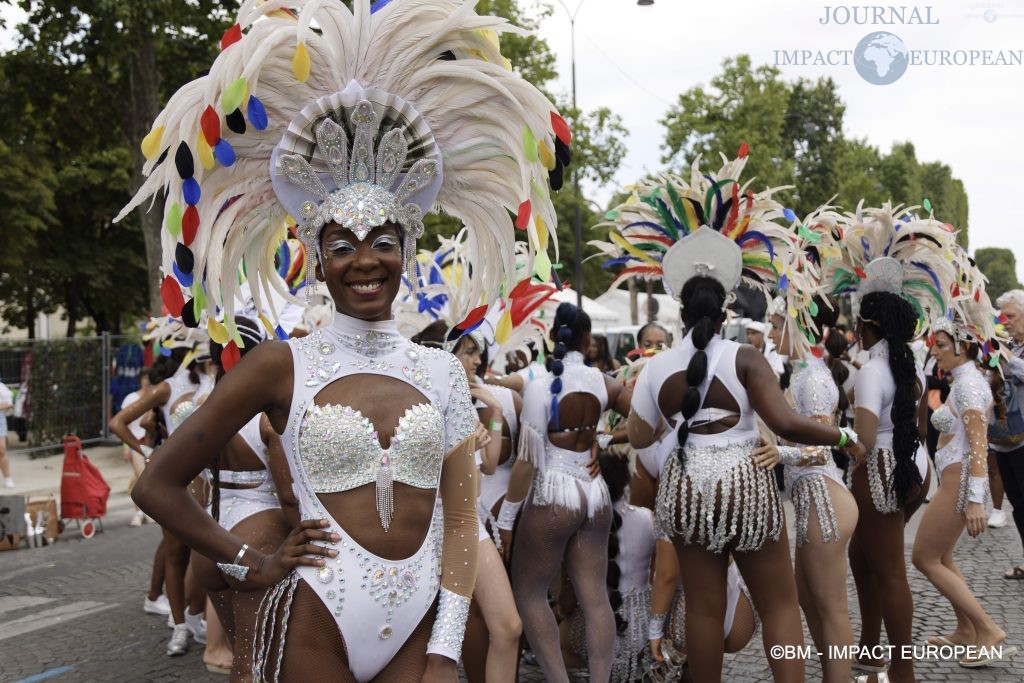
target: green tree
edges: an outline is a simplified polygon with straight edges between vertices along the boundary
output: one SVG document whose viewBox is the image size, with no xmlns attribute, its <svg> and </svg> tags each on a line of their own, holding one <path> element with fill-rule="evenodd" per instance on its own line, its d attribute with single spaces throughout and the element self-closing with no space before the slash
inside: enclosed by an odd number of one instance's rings
<svg viewBox="0 0 1024 683">
<path fill-rule="evenodd" d="M 142 183 L 140 141 L 148 131 L 160 105 L 178 87 L 209 66 L 218 49 L 218 40 L 238 6 L 230 0 L 148 0 L 144 2 L 121 2 L 117 0 L 18 0 L 18 4 L 29 16 L 18 28 L 21 38 L 16 52 L 3 57 L 28 68 L 20 71 L 21 86 L 17 94 L 35 114 L 55 167 L 73 164 L 75 158 L 96 160 L 104 152 L 122 149 L 133 173 L 121 176 L 120 194 L 101 210 L 108 222 Z M 139 211 L 133 227 L 144 236 L 138 258 L 145 257 L 146 267 L 131 272 L 144 278 L 141 282 L 124 285 L 148 291 L 148 310 L 159 314 L 160 244 L 161 214 L 159 204 L 150 212 Z M 76 300 L 64 301 L 70 318 L 74 318 Z M 74 273 L 64 274 L 74 280 Z"/>
<path fill-rule="evenodd" d="M 887 199 L 885 188 L 879 179 L 879 170 L 883 159 L 878 148 L 871 145 L 864 139 L 843 139 L 839 146 L 839 152 L 836 160 L 837 194 L 835 204 L 848 211 L 853 211 L 861 199 L 869 206 L 878 206 Z"/>
<path fill-rule="evenodd" d="M 923 197 L 928 198 L 933 208 L 935 216 L 941 220 L 954 226 L 957 230 L 957 243 L 966 250 L 969 244 L 968 217 L 968 199 L 961 180 L 953 177 L 951 168 L 939 162 L 928 162 L 920 165 L 920 179 Z"/>
<path fill-rule="evenodd" d="M 993 302 L 1002 294 L 1008 290 L 1022 288 L 1021 284 L 1017 278 L 1016 263 L 1013 251 L 1009 249 L 992 247 L 993 248 L 981 248 L 976 251 L 974 256 L 977 266 L 988 279 L 988 284 L 986 290 Z"/>
<path fill-rule="evenodd" d="M 805 215 L 835 194 L 838 177 L 835 161 L 840 152 L 843 141 L 843 120 L 845 107 L 838 94 L 834 81 L 829 78 L 816 81 L 802 79 L 793 84 L 790 91 L 782 137 L 787 147 L 787 155 L 793 164 L 793 179 L 788 184 L 794 184 L 792 207 L 798 215 Z"/>
<path fill-rule="evenodd" d="M 764 187 L 792 184 L 793 162 L 790 148 L 782 141 L 787 122 L 786 114 L 791 92 L 777 68 L 765 65 L 753 67 L 748 54 L 723 60 L 723 71 L 711 79 L 708 88 L 697 86 L 679 95 L 677 102 L 660 122 L 667 129 L 662 161 L 677 169 L 693 162 L 699 154 L 705 166 L 717 168 L 720 153 L 732 158 L 744 142 L 749 145 L 751 155 L 743 175 L 747 178 L 758 177 L 758 185 Z"/>
</svg>

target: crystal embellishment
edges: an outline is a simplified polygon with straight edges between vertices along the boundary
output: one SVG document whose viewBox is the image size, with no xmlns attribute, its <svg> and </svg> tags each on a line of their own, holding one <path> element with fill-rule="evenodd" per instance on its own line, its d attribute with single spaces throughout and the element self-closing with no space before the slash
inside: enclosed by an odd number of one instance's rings
<svg viewBox="0 0 1024 683">
<path fill-rule="evenodd" d="M 391 129 L 381 137 L 379 148 L 374 150 L 373 144 L 380 127 L 381 119 L 370 102 L 364 99 L 353 110 L 350 119 L 355 131 L 350 154 L 346 131 L 328 116 L 315 126 L 318 152 L 326 161 L 331 178 L 337 189 L 330 191 L 305 157 L 295 154 L 282 154 L 279 159 L 279 168 L 290 182 L 315 197 L 319 202 L 308 200 L 301 205 L 300 218 L 303 227 L 313 227 L 315 241 L 319 228 L 328 223 L 335 222 L 353 231 L 361 241 L 374 228 L 390 222 L 402 225 L 413 240 L 423 235 L 422 208 L 408 199 L 434 180 L 441 169 L 436 159 L 422 158 L 414 162 L 399 184 L 401 172 L 407 162 L 408 148 L 404 127 Z"/>
</svg>

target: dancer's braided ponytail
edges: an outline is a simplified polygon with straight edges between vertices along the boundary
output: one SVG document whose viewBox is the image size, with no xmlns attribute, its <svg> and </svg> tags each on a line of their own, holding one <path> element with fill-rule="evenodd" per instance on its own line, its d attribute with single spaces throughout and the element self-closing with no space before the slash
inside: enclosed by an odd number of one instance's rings
<svg viewBox="0 0 1024 683">
<path fill-rule="evenodd" d="M 679 448 L 676 453 L 682 463 L 684 459 L 683 447 L 688 439 L 689 429 L 689 420 L 699 411 L 701 400 L 700 387 L 706 379 L 708 367 L 708 358 L 705 350 L 716 332 L 716 325 L 724 319 L 724 306 L 726 299 L 724 288 L 718 281 L 708 277 L 694 277 L 687 281 L 680 296 L 683 320 L 691 331 L 692 342 L 697 350 L 691 358 L 687 368 L 686 380 L 688 388 L 683 397 L 681 410 L 683 418 L 679 425 L 677 433 Z"/>
</svg>

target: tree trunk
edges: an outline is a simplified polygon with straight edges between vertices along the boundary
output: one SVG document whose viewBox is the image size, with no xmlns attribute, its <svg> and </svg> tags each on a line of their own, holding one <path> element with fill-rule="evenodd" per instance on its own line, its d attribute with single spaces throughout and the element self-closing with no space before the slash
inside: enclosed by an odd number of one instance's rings
<svg viewBox="0 0 1024 683">
<path fill-rule="evenodd" d="M 31 341 L 36 338 L 36 317 L 37 313 L 35 304 L 34 289 L 31 284 L 25 284 L 25 326 L 28 331 L 28 337 Z M 25 280 L 27 283 L 31 283 L 31 276 Z"/>
<path fill-rule="evenodd" d="M 141 187 L 145 179 L 142 170 L 145 159 L 141 151 L 140 143 L 148 132 L 159 111 L 159 75 L 156 69 L 154 38 L 150 14 L 144 2 L 133 3 L 130 22 L 126 29 L 129 38 L 135 45 L 136 49 L 130 52 L 129 77 L 130 112 L 125 129 L 132 158 L 131 190 L 133 194 Z M 160 282 L 161 254 L 162 202 L 158 201 L 151 211 L 145 211 L 150 202 L 145 203 L 139 208 L 145 243 L 150 313 L 155 316 L 161 315 L 162 304 L 159 292 Z"/>
<path fill-rule="evenodd" d="M 79 312 L 78 292 L 71 278 L 65 281 L 65 306 L 67 321 L 66 337 L 70 338 L 75 336 L 75 332 L 77 324 Z"/>
</svg>

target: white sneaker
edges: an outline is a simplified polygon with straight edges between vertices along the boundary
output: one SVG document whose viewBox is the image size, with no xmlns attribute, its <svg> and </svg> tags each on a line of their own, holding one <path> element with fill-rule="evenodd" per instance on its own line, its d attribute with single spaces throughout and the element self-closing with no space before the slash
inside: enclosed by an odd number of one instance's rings
<svg viewBox="0 0 1024 683">
<path fill-rule="evenodd" d="M 139 527 L 143 525 L 144 519 L 144 513 L 140 511 L 137 511 L 130 522 L 130 527 Z"/>
<path fill-rule="evenodd" d="M 170 609 L 168 601 L 165 595 L 161 594 L 156 600 L 149 600 L 147 596 L 144 601 L 144 612 L 149 614 L 164 615 L 170 615 Z"/>
<path fill-rule="evenodd" d="M 1002 509 L 993 509 L 993 510 L 988 518 L 987 526 L 991 528 L 1004 528 L 1007 524 L 1007 515 Z"/>
<path fill-rule="evenodd" d="M 185 654 L 187 650 L 187 644 L 189 632 L 188 627 L 184 624 L 179 624 L 174 626 L 173 632 L 170 640 L 167 645 L 166 654 L 169 656 L 177 656 Z"/>
<path fill-rule="evenodd" d="M 15 487 L 15 483 L 11 477 L 6 477 L 4 480 L 4 488 L 13 488 Z"/>
<path fill-rule="evenodd" d="M 202 618 L 202 614 L 192 615 L 186 612 L 185 617 L 185 624 L 196 642 L 202 644 L 206 645 L 206 621 Z"/>
<path fill-rule="evenodd" d="M 167 627 L 173 629 L 176 625 L 173 619 L 173 615 L 169 612 L 168 611 L 167 626 Z"/>
</svg>

